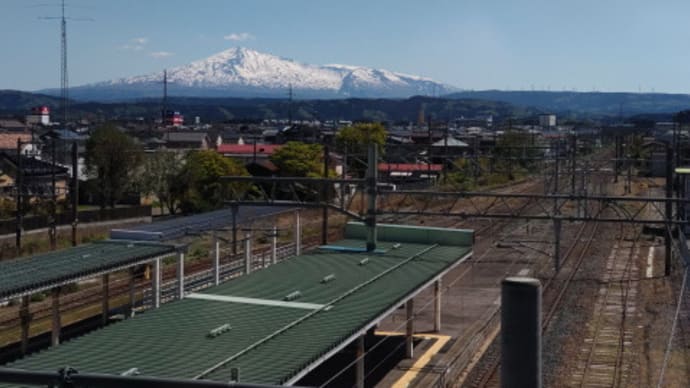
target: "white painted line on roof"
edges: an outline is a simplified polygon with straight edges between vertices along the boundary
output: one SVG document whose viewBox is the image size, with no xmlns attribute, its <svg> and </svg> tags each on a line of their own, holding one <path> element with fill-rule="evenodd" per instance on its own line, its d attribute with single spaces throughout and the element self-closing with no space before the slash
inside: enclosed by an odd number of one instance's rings
<svg viewBox="0 0 690 388">
<path fill-rule="evenodd" d="M 646 278 L 652 278 L 653 276 L 653 266 L 654 252 L 655 248 L 654 246 L 650 246 L 649 248 L 647 260 L 646 274 Z"/>
<path fill-rule="evenodd" d="M 190 293 L 185 297 L 188 298 L 212 301 L 227 302 L 247 304 L 281 307 L 283 307 L 316 310 L 324 308 L 326 305 L 319 304 L 296 302 L 292 302 L 277 300 L 242 297 L 196 293 Z"/>
<path fill-rule="evenodd" d="M 529 268 L 524 268 L 518 272 L 518 276 L 527 276 L 529 274 L 530 270 Z"/>
</svg>

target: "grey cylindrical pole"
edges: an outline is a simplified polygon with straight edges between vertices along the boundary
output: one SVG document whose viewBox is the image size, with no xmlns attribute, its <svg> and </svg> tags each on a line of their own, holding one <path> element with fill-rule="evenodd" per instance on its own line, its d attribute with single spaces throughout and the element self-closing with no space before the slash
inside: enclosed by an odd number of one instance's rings
<svg viewBox="0 0 690 388">
<path fill-rule="evenodd" d="M 277 262 L 277 251 L 278 233 L 276 225 L 275 227 L 274 225 L 272 233 L 271 248 L 271 265 L 275 265 Z"/>
<path fill-rule="evenodd" d="M 300 210 L 298 209 L 294 211 L 295 218 L 295 222 L 294 226 L 295 230 L 294 232 L 295 246 L 295 255 L 298 256 L 301 254 L 301 225 Z"/>
<path fill-rule="evenodd" d="M 30 324 L 32 316 L 30 312 L 30 295 L 26 295 L 21 298 L 21 306 L 19 311 L 19 315 L 21 324 L 21 354 L 24 355 L 27 353 L 28 348 L 28 344 L 30 332 Z"/>
<path fill-rule="evenodd" d="M 60 304 L 60 295 L 61 291 L 60 287 L 52 288 L 52 310 L 51 308 L 52 313 L 51 342 L 51 346 L 57 346 L 60 342 L 61 327 Z"/>
<path fill-rule="evenodd" d="M 214 233 L 214 256 L 213 263 L 214 285 L 220 285 L 220 241 Z"/>
<path fill-rule="evenodd" d="M 128 285 L 129 295 L 128 310 L 127 317 L 134 317 L 134 311 L 136 299 L 135 267 L 130 267 L 128 273 Z"/>
<path fill-rule="evenodd" d="M 152 273 L 152 300 L 153 308 L 160 308 L 161 294 L 161 258 L 157 258 L 153 260 Z"/>
<path fill-rule="evenodd" d="M 244 246 L 245 260 L 245 275 L 250 274 L 252 269 L 251 266 L 251 260 L 252 256 L 251 247 L 251 234 L 247 233 L 245 236 Z"/>
<path fill-rule="evenodd" d="M 503 280 L 502 284 L 501 307 L 501 388 L 531 387 L 536 388 L 542 387 L 541 346 L 541 285 L 538 279 L 522 277 L 510 277 Z"/>
<path fill-rule="evenodd" d="M 178 252 L 177 273 L 177 284 L 178 282 L 177 295 L 178 299 L 183 299 L 185 290 L 185 271 L 184 267 L 185 257 L 185 253 L 182 251 Z"/>
<path fill-rule="evenodd" d="M 356 352 L 356 388 L 365 388 L 365 366 L 364 362 L 365 354 L 365 335 L 361 335 L 357 338 L 356 343 L 357 347 Z"/>
<path fill-rule="evenodd" d="M 365 220 L 365 224 L 367 228 L 367 235 L 366 250 L 370 252 L 376 250 L 377 240 L 376 218 L 377 188 L 378 170 L 377 145 L 371 142 L 368 146 L 368 163 L 366 179 L 367 189 L 366 187 L 367 201 L 367 211 Z"/>
<path fill-rule="evenodd" d="M 109 290 L 109 274 L 103 274 L 102 277 L 102 313 L 101 320 L 102 325 L 106 325 L 108 323 L 109 315 L 109 301 L 110 297 Z"/>
</svg>

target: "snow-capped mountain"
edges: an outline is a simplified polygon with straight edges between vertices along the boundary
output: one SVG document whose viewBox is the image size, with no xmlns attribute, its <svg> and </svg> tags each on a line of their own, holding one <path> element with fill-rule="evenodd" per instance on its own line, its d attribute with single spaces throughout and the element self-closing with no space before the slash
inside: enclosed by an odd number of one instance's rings
<svg viewBox="0 0 690 388">
<path fill-rule="evenodd" d="M 394 97 L 408 97 L 414 95 L 438 95 L 456 91 L 453 87 L 426 78 L 398 73 L 386 70 L 344 65 L 310 65 L 245 48 L 231 48 L 201 60 L 167 70 L 168 94 L 178 96 L 217 97 L 286 97 L 291 86 L 296 98 Z M 161 72 L 152 74 L 119 79 L 71 88 L 70 98 L 105 100 L 162 96 L 162 76 Z"/>
</svg>

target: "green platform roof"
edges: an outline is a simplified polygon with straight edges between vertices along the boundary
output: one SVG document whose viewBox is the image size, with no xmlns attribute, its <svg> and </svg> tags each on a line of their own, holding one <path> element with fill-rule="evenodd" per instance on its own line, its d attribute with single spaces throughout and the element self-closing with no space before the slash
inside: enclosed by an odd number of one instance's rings
<svg viewBox="0 0 690 388">
<path fill-rule="evenodd" d="M 372 254 L 352 252 L 316 251 L 293 258 L 197 294 L 189 294 L 186 299 L 169 303 L 162 307 L 12 363 L 9 367 L 33 370 L 53 371 L 68 365 L 81 372 L 120 374 L 135 367 L 141 375 L 173 378 L 199 378 L 228 382 L 234 369 L 238 367 L 241 383 L 291 384 L 381 320 L 405 301 L 423 289 L 471 254 L 471 245 L 461 245 L 472 240 L 472 231 L 457 231 L 455 235 L 462 244 L 446 245 L 425 241 L 421 230 L 414 242 L 402 242 L 389 232 L 393 239 L 378 241 L 383 253 Z M 363 246 L 364 240 L 348 238 L 333 244 L 345 246 Z M 297 292 L 302 296 L 286 302 L 286 297 Z M 358 235 L 352 230 L 348 230 L 348 236 Z"/>
<path fill-rule="evenodd" d="M 157 257 L 169 255 L 175 252 L 175 246 L 152 243 L 107 240 L 82 245 L 66 249 L 10 260 L 0 261 L 0 300 L 7 299 L 41 291 L 76 281 L 82 278 L 113 270 Z"/>
</svg>

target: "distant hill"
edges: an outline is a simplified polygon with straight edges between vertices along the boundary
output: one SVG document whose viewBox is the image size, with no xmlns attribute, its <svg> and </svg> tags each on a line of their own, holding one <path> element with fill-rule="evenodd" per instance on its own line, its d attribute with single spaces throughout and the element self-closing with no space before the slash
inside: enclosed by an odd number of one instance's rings
<svg viewBox="0 0 690 388">
<path fill-rule="evenodd" d="M 466 91 L 454 93 L 444 96 L 453 99 L 475 99 L 506 102 L 515 105 L 533 107 L 545 111 L 561 114 L 584 114 L 609 117 L 621 115 L 628 116 L 643 114 L 673 113 L 681 110 L 690 109 L 690 94 L 636 93 L 581 92 L 549 91 L 512 91 L 486 90 L 484 91 Z"/>
<path fill-rule="evenodd" d="M 540 111 L 530 108 L 516 107 L 508 103 L 467 99 L 450 99 L 423 97 L 417 97 L 403 99 L 359 99 L 296 100 L 291 103 L 285 99 L 199 98 L 187 97 L 169 97 L 168 102 L 168 109 L 181 111 L 189 123 L 194 116 L 200 116 L 204 122 L 246 119 L 258 120 L 267 119 L 286 119 L 292 111 L 294 119 L 398 121 L 417 121 L 420 115 L 426 116 L 430 115 L 437 120 L 448 120 L 460 117 L 466 118 L 492 116 L 497 119 L 512 117 L 519 118 L 534 116 Z M 160 99 L 145 99 L 137 101 L 110 103 L 84 102 L 71 101 L 70 106 L 71 114 L 75 117 L 82 117 L 94 119 L 111 119 L 156 118 L 160 116 L 161 104 Z M 33 106 L 44 104 L 58 106 L 59 99 L 28 93 L 9 91 L 0 91 L 0 101 L 5 102 L 0 107 L 0 114 L 24 114 Z"/>
<path fill-rule="evenodd" d="M 54 110 L 60 106 L 60 98 L 52 96 L 27 92 L 14 90 L 0 90 L 0 111 L 4 111 L 10 113 L 27 113 L 31 108 L 45 105 Z"/>
</svg>

